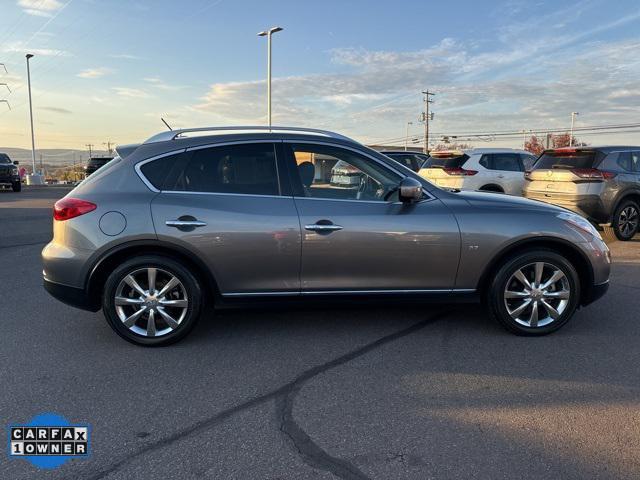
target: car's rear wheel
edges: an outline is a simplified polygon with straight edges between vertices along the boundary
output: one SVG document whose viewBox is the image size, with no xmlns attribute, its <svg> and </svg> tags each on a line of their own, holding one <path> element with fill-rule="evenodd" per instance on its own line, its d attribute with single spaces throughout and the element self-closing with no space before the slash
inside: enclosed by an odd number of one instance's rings
<svg viewBox="0 0 640 480">
<path fill-rule="evenodd" d="M 613 218 L 612 229 L 616 238 L 622 241 L 627 241 L 632 239 L 638 231 L 640 223 L 640 209 L 636 202 L 630 200 L 623 202 L 617 207 Z"/>
<path fill-rule="evenodd" d="M 197 278 L 187 269 L 180 264 L 168 258 L 160 256 L 143 256 L 127 261 L 113 271 L 106 281 L 103 296 L 103 312 L 110 326 L 123 338 L 133 343 L 148 346 L 159 346 L 171 344 L 181 339 L 188 334 L 198 321 L 202 303 L 201 289 Z"/>
<path fill-rule="evenodd" d="M 521 253 L 510 258 L 498 269 L 487 292 L 490 313 L 507 329 L 519 335 L 544 335 L 559 329 L 570 319 L 578 305 L 580 294 L 580 284 L 578 275 L 573 265 L 562 256 L 550 250 L 536 250 Z"/>
<path fill-rule="evenodd" d="M 12 184 L 12 188 L 13 192 L 20 192 L 21 190 L 21 182 L 13 182 Z"/>
</svg>

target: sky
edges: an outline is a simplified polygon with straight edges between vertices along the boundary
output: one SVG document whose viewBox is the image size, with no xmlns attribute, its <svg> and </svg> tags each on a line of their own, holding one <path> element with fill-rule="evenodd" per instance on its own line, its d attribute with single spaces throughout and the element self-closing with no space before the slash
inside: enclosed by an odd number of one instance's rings
<svg viewBox="0 0 640 480">
<path fill-rule="evenodd" d="M 535 1 L 527 0 L 429 2 L 424 0 L 369 1 L 361 0 L 320 1 L 166 0 L 0 0 L 0 63 L 5 63 L 8 73 L 0 66 L 0 83 L 7 83 L 12 92 L 0 84 L 0 99 L 8 99 L 12 110 L 0 102 L 0 146 L 30 148 L 30 139 L 25 54 L 30 53 L 36 148 L 81 148 L 90 143 L 99 148 L 104 142 L 137 143 L 164 129 L 160 116 L 174 127 L 265 124 L 266 118 L 266 39 L 255 34 L 273 25 L 285 28 L 273 36 L 273 124 L 331 129 L 367 143 L 403 142 L 408 121 L 411 137 L 421 135 L 422 90 L 436 91 L 431 128 L 435 140 L 445 134 L 570 127 L 571 112 L 579 112 L 575 126 L 640 123 L 640 3 L 636 0 Z M 640 143 L 640 133 L 583 136 L 590 143 Z M 518 138 L 500 142 L 489 136 L 470 142 L 477 146 L 520 146 Z"/>
</svg>

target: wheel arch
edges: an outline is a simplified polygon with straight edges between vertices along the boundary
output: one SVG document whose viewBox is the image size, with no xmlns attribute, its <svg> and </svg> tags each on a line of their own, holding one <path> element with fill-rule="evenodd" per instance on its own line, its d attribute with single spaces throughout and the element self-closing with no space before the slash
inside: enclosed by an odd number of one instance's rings
<svg viewBox="0 0 640 480">
<path fill-rule="evenodd" d="M 614 203 L 614 207 L 611 212 L 611 221 L 613 222 L 616 211 L 623 202 L 629 200 L 633 200 L 640 207 L 640 190 L 634 190 L 628 190 L 621 193 Z"/>
<path fill-rule="evenodd" d="M 497 271 L 505 260 L 519 253 L 536 249 L 545 249 L 553 251 L 562 255 L 569 260 L 578 273 L 580 284 L 580 292 L 581 296 L 579 304 L 586 303 L 590 297 L 594 281 L 594 273 L 589 260 L 586 255 L 568 241 L 559 238 L 551 237 L 535 237 L 537 238 L 526 239 L 516 242 L 505 247 L 494 257 L 484 270 L 478 283 L 478 289 L 481 294 L 482 298 L 484 298 L 491 281 Z"/>
<path fill-rule="evenodd" d="M 114 247 L 102 254 L 89 271 L 85 283 L 85 287 L 91 305 L 101 305 L 102 288 L 109 274 L 117 265 L 130 258 L 143 254 L 164 256 L 179 261 L 188 268 L 200 282 L 203 289 L 204 299 L 219 298 L 220 294 L 217 282 L 210 270 L 202 260 L 191 251 L 179 246 L 158 241 L 144 240 L 131 242 Z"/>
<path fill-rule="evenodd" d="M 479 188 L 479 191 L 495 192 L 500 193 L 504 193 L 504 188 L 498 184 L 490 183 L 491 184 L 486 184 Z"/>
</svg>

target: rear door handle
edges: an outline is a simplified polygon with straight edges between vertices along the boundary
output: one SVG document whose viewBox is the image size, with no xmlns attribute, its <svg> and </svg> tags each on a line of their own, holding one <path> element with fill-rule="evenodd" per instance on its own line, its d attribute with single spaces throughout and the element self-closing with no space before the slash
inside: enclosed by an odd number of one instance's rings
<svg viewBox="0 0 640 480">
<path fill-rule="evenodd" d="M 201 221 L 195 220 L 168 220 L 165 222 L 166 226 L 179 228 L 192 227 L 202 227 L 207 225 L 206 223 Z"/>
<path fill-rule="evenodd" d="M 305 230 L 312 231 L 328 233 L 335 231 L 342 230 L 343 228 L 342 226 L 331 224 L 312 224 L 304 226 Z"/>
</svg>

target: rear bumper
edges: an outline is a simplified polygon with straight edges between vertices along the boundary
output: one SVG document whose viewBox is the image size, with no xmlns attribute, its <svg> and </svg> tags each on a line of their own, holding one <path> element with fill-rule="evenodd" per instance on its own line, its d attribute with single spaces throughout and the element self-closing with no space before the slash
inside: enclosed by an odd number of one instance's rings
<svg viewBox="0 0 640 480">
<path fill-rule="evenodd" d="M 43 281 L 45 290 L 52 296 L 58 300 L 66 304 L 77 308 L 94 312 L 99 310 L 100 306 L 91 301 L 89 296 L 85 290 L 56 283 L 44 279 Z"/>
<path fill-rule="evenodd" d="M 541 201 L 563 207 L 575 212 L 583 216 L 594 223 L 601 224 L 610 223 L 611 212 L 606 207 L 599 196 L 595 195 L 581 195 L 554 193 L 548 193 L 536 191 L 530 191 L 525 188 L 524 195 L 527 198 Z"/>
</svg>

